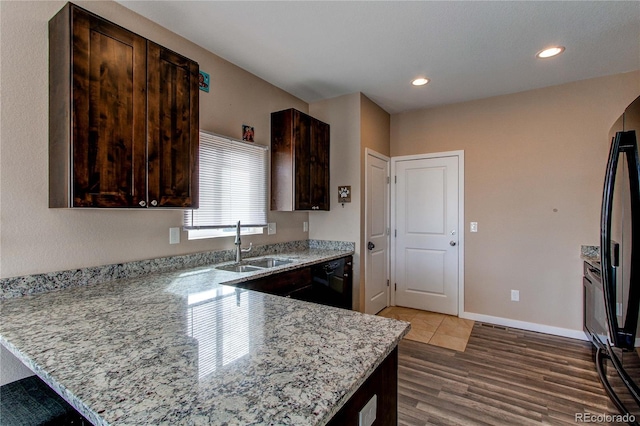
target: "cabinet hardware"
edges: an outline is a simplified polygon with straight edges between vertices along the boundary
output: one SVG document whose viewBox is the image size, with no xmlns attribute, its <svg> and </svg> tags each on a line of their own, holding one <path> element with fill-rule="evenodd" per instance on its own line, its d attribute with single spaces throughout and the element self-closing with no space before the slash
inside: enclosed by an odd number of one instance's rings
<svg viewBox="0 0 640 426">
<path fill-rule="evenodd" d="M 147 206 L 146 205 L 146 201 L 143 200 L 139 202 L 139 205 L 143 207 Z"/>
<path fill-rule="evenodd" d="M 157 207 L 158 203 L 156 200 L 152 200 L 150 204 L 155 207 L 156 205 Z"/>
</svg>

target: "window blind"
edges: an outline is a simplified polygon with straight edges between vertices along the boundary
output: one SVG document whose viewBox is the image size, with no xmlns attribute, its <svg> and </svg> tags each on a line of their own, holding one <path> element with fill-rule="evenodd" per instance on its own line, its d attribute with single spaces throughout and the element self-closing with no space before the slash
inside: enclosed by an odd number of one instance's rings
<svg viewBox="0 0 640 426">
<path fill-rule="evenodd" d="M 243 227 L 248 226 L 258 227 L 267 225 L 267 146 L 244 142 L 200 130 L 199 197 L 199 209 L 185 210 L 184 217 L 184 228 L 188 230 L 223 228 L 235 227 L 239 219 Z"/>
</svg>

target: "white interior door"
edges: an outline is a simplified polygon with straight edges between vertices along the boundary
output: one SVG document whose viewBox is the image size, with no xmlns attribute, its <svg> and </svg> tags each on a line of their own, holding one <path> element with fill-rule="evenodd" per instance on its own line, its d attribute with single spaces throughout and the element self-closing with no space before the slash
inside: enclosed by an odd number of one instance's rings
<svg viewBox="0 0 640 426">
<path fill-rule="evenodd" d="M 432 158 L 410 158 L 406 160 L 394 160 L 395 186 L 395 217 L 394 259 L 395 305 L 454 315 L 458 315 L 459 299 L 459 250 L 460 246 L 459 193 L 459 156 L 454 155 Z"/>
<path fill-rule="evenodd" d="M 389 169 L 390 159 L 382 155 L 367 149 L 366 161 L 365 192 L 365 239 L 365 312 L 374 315 L 389 305 Z"/>
</svg>

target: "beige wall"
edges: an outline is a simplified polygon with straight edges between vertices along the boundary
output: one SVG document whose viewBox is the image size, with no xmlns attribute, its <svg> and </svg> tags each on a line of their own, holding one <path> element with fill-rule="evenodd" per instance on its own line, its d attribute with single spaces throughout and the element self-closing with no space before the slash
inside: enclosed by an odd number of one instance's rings
<svg viewBox="0 0 640 426">
<path fill-rule="evenodd" d="M 365 218 L 366 209 L 365 198 L 365 191 L 366 187 L 365 174 L 366 149 L 368 148 L 390 158 L 390 115 L 376 104 L 364 95 L 361 95 L 361 124 L 360 177 L 362 190 L 360 196 L 361 211 L 360 224 L 360 244 L 362 248 L 366 246 L 365 237 L 366 239 Z M 365 282 L 365 261 L 363 259 L 360 265 L 360 303 L 361 309 L 364 313 L 365 294 L 364 290 Z"/>
<path fill-rule="evenodd" d="M 360 94 L 356 93 L 310 104 L 309 109 L 310 115 L 320 120 L 330 124 L 330 211 L 309 212 L 309 238 L 314 239 L 348 241 L 356 243 L 353 268 L 354 298 L 354 308 L 359 310 L 360 276 L 360 206 L 359 201 L 361 192 L 359 163 L 360 141 Z M 345 203 L 344 207 L 338 203 L 338 186 L 351 185 L 352 197 L 352 203 Z"/>
<path fill-rule="evenodd" d="M 133 211 L 48 209 L 48 21 L 66 3 L 62 1 L 12 2 L 1 1 L 0 5 L 2 45 L 0 83 L 2 98 L 0 130 L 0 277 L 6 277 L 221 249 L 233 248 L 232 238 L 187 241 L 183 232 L 181 244 L 168 245 L 169 228 L 182 226 L 182 211 L 137 210 Z M 200 68 L 211 75 L 210 93 L 200 92 L 200 124 L 203 129 L 237 138 L 241 137 L 241 124 L 255 126 L 257 143 L 269 144 L 270 112 L 292 107 L 307 112 L 308 105 L 300 100 L 111 1 L 78 1 L 79 5 L 141 35 L 199 62 Z M 308 219 L 308 213 L 285 213 L 269 212 L 269 221 L 277 222 L 277 234 L 273 236 L 248 237 L 242 242 L 260 244 L 308 238 L 301 224 Z"/>
<path fill-rule="evenodd" d="M 366 96 L 361 94 L 361 136 L 362 156 L 363 160 L 362 165 L 364 165 L 364 150 L 368 148 L 386 156 L 390 157 L 390 115 Z"/>
<path fill-rule="evenodd" d="M 330 164 L 331 188 L 330 202 L 331 210 L 327 212 L 313 212 L 309 214 L 310 226 L 310 238 L 319 239 L 352 241 L 356 243 L 354 258 L 353 291 L 354 309 L 364 311 L 364 261 L 360 253 L 364 243 L 364 157 L 366 147 L 389 156 L 390 115 L 360 92 L 310 104 L 309 110 L 311 115 L 330 124 L 331 128 Z M 351 185 L 352 202 L 343 206 L 337 202 L 337 188 L 343 185 Z"/>
<path fill-rule="evenodd" d="M 580 244 L 598 245 L 600 200 L 609 144 L 608 131 L 624 110 L 640 93 L 640 73 L 636 72 L 583 81 L 521 93 L 395 115 L 391 116 L 391 152 L 392 156 L 459 150 L 465 150 L 465 311 L 474 313 L 577 330 L 582 329 L 582 301 Z M 510 301 L 510 289 L 520 290 L 520 303 Z M 478 233 L 468 233 L 470 221 L 478 222 Z"/>
</svg>

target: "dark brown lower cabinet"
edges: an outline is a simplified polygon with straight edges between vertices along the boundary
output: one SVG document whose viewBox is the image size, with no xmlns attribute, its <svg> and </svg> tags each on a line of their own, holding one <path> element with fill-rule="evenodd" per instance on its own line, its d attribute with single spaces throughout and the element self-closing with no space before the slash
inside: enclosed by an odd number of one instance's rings
<svg viewBox="0 0 640 426">
<path fill-rule="evenodd" d="M 233 285 L 240 288 L 242 288 L 281 296 L 287 296 L 298 289 L 306 286 L 311 283 L 311 267 L 305 267 L 298 269 L 292 270 L 245 282 Z"/>
<path fill-rule="evenodd" d="M 309 266 L 275 274 L 241 283 L 233 284 L 235 287 L 257 291 L 325 305 L 337 307 L 351 310 L 353 305 L 352 298 L 353 285 L 352 272 L 352 256 L 345 257 L 323 262 Z"/>
</svg>

